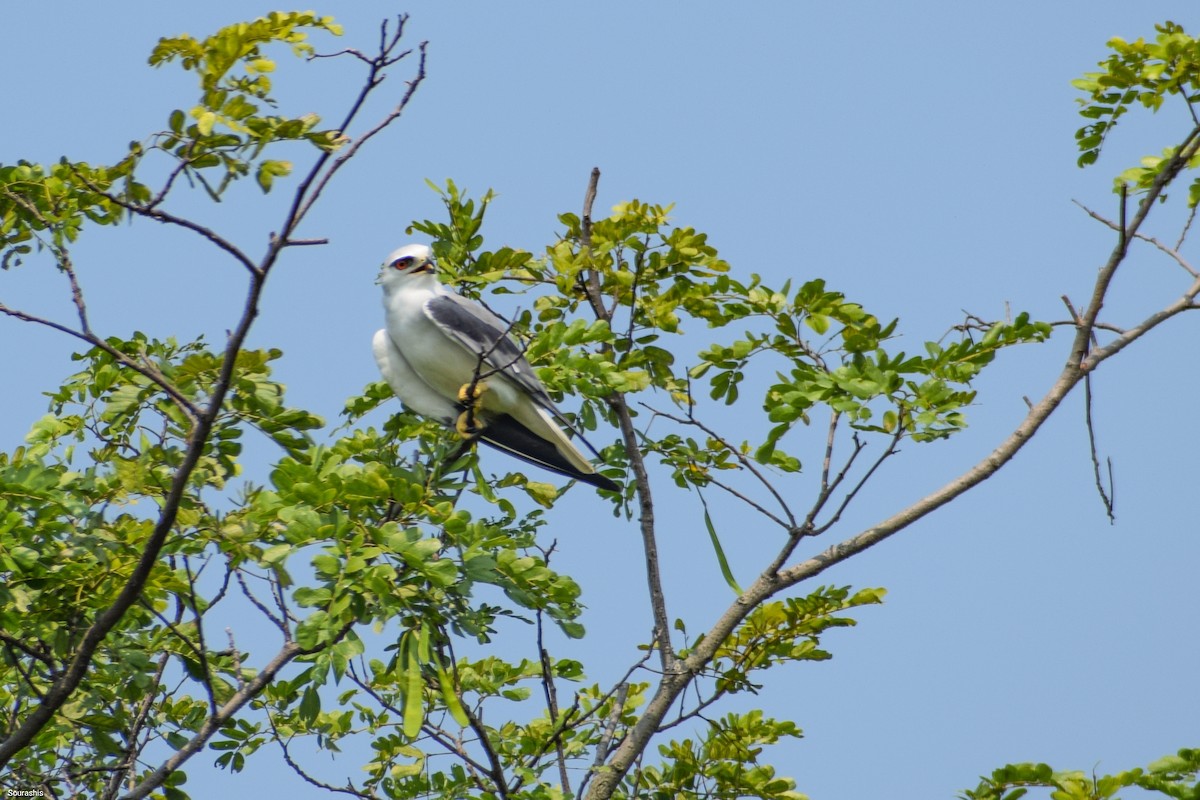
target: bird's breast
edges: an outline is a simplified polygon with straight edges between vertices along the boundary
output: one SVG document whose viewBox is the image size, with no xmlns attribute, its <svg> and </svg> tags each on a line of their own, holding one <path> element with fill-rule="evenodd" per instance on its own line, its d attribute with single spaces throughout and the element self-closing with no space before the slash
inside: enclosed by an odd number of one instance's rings
<svg viewBox="0 0 1200 800">
<path fill-rule="evenodd" d="M 449 336 L 426 315 L 423 303 L 430 297 L 413 297 L 413 293 L 398 293 L 386 302 L 387 313 L 386 318 L 388 332 L 394 344 L 415 372 L 440 395 L 449 398 L 457 398 L 460 390 L 478 379 L 486 383 L 487 389 L 482 399 L 483 409 L 502 412 L 517 400 L 513 395 L 517 390 L 508 379 L 498 374 L 492 374 L 489 366 L 481 360 L 480 354 L 471 352 Z"/>
</svg>

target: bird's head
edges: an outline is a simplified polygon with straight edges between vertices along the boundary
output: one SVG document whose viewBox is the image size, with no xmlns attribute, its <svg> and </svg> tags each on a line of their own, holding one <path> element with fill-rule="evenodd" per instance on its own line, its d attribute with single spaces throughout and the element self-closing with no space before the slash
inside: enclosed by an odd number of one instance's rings
<svg viewBox="0 0 1200 800">
<path fill-rule="evenodd" d="M 436 271 L 436 263 L 429 247 L 422 244 L 410 244 L 393 251 L 384 262 L 378 282 L 386 287 L 393 287 L 406 282 L 415 276 L 422 275 L 434 275 Z"/>
</svg>

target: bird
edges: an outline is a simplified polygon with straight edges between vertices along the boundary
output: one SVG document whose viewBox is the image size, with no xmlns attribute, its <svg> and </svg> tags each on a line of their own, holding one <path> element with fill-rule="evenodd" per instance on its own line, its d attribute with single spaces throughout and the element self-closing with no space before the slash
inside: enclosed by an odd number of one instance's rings
<svg viewBox="0 0 1200 800">
<path fill-rule="evenodd" d="M 597 472 L 595 466 L 573 443 L 563 428 L 575 432 L 548 394 L 525 357 L 522 348 L 509 334 L 509 325 L 480 304 L 448 290 L 438 279 L 437 265 L 429 246 L 411 243 L 392 252 L 385 261 L 377 282 L 382 289 L 386 325 L 373 336 L 373 353 L 382 376 L 407 409 L 455 429 L 465 441 L 478 440 L 536 466 L 608 491 L 620 491 L 618 483 Z M 580 436 L 597 459 L 600 455 Z"/>
</svg>

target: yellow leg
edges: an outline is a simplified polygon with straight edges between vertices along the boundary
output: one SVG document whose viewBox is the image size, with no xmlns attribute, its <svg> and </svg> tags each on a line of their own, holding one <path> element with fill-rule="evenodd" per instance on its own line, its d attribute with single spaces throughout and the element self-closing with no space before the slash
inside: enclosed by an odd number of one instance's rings
<svg viewBox="0 0 1200 800">
<path fill-rule="evenodd" d="M 479 412 L 481 406 L 480 399 L 486 391 L 486 384 L 482 381 L 474 381 L 461 387 L 458 393 L 459 403 L 465 408 L 456 421 L 456 429 L 463 439 L 472 439 L 478 436 L 485 426 Z"/>
</svg>

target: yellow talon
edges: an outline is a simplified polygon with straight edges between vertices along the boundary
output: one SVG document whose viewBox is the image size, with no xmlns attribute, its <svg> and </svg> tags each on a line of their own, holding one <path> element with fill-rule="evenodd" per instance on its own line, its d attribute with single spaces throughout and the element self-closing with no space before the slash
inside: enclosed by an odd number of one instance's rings
<svg viewBox="0 0 1200 800">
<path fill-rule="evenodd" d="M 476 380 L 471 383 L 461 386 L 457 396 L 460 404 L 464 409 L 456 421 L 456 429 L 462 438 L 467 439 L 476 438 L 486 426 L 479 414 L 481 407 L 480 399 L 487 389 L 486 383 L 480 380 Z"/>
<path fill-rule="evenodd" d="M 485 381 L 472 381 L 474 382 L 462 386 L 458 393 L 458 399 L 461 404 L 468 405 L 477 406 L 479 400 L 487 389 Z"/>
<path fill-rule="evenodd" d="M 470 407 L 460 414 L 455 425 L 457 431 L 463 439 L 472 439 L 477 437 L 485 427 L 481 419 L 478 418 L 473 407 Z"/>
</svg>

